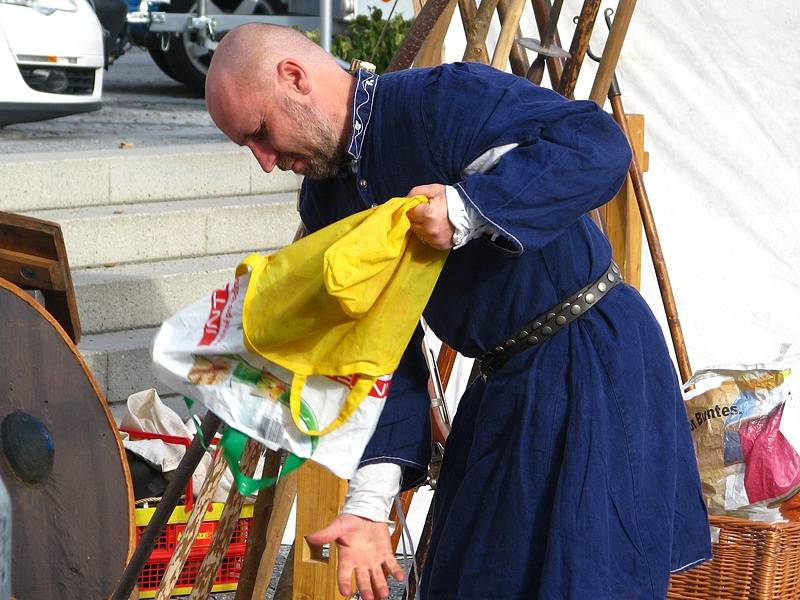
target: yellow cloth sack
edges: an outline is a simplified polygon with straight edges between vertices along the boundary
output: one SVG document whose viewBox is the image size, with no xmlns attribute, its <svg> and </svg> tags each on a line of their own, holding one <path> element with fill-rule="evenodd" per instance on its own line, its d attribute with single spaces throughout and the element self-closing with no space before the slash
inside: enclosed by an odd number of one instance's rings
<svg viewBox="0 0 800 600">
<path fill-rule="evenodd" d="M 344 423 L 358 407 L 371 389 L 377 377 L 391 373 L 396 369 L 445 262 L 447 253 L 422 244 L 411 232 L 407 212 L 427 200 L 423 195 L 410 198 L 394 198 L 384 204 L 352 215 L 312 234 L 271 255 L 250 254 L 237 268 L 237 277 L 250 270 L 250 278 L 243 308 L 244 341 L 248 349 L 294 373 L 290 395 L 290 409 L 295 425 L 306 435 L 322 435 Z M 308 430 L 300 419 L 300 394 L 308 375 L 358 376 L 336 419 L 320 430 Z"/>
</svg>

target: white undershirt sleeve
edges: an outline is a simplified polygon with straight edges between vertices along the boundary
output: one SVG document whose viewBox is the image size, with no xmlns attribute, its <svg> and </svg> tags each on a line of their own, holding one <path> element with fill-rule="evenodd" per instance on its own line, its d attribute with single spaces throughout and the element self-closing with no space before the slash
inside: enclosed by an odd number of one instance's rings
<svg viewBox="0 0 800 600">
<path fill-rule="evenodd" d="M 401 482 L 401 469 L 399 465 L 392 463 L 374 463 L 360 467 L 350 481 L 347 494 L 341 512 L 358 516 L 377 522 L 387 522 L 392 506 L 394 498 L 399 493 Z"/>
<path fill-rule="evenodd" d="M 454 245 L 454 249 L 459 249 L 471 240 L 486 234 L 495 234 L 494 229 L 470 206 L 466 204 L 454 187 L 445 185 L 449 220 L 455 229 L 452 240 Z"/>
</svg>

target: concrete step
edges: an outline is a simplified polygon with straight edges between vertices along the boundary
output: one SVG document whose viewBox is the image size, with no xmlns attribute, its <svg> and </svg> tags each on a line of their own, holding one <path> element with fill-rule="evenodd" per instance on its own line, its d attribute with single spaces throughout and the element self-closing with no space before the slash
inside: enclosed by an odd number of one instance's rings
<svg viewBox="0 0 800 600">
<path fill-rule="evenodd" d="M 274 194 L 225 197 L 133 204 L 120 207 L 112 205 L 27 212 L 31 216 L 57 222 L 61 224 L 71 268 L 151 261 L 247 251 L 252 248 L 276 248 L 290 243 L 299 223 L 294 192 Z"/>
<path fill-rule="evenodd" d="M 184 145 L 158 148 L 124 149 L 99 152 L 95 151 L 0 155 L 0 211 L 18 212 L 56 208 L 125 204 L 167 200 L 270 193 L 299 190 L 301 178 L 290 172 L 274 171 L 270 174 L 264 173 L 248 150 L 228 143 L 218 144 Z"/>
<path fill-rule="evenodd" d="M 220 255 L 125 265 L 107 268 L 78 269 L 72 272 L 82 330 L 86 334 L 159 326 L 164 320 L 195 300 L 233 278 L 236 267 L 246 253 Z"/>
<path fill-rule="evenodd" d="M 153 387 L 162 395 L 168 395 L 172 392 L 152 376 L 150 346 L 158 328 L 150 328 L 127 331 L 89 335 L 83 336 L 78 347 L 94 376 L 100 389 L 105 395 L 110 403 L 124 402 L 130 394 Z"/>
</svg>

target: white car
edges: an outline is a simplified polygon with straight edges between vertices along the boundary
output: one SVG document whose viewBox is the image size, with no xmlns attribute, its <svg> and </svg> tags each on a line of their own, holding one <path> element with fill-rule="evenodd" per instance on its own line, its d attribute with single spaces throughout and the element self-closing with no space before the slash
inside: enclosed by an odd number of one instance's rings
<svg viewBox="0 0 800 600">
<path fill-rule="evenodd" d="M 40 120 L 100 109 L 104 61 L 103 32 L 96 16 L 87 0 L 0 0 L 0 126 L 15 123 Z"/>
</svg>

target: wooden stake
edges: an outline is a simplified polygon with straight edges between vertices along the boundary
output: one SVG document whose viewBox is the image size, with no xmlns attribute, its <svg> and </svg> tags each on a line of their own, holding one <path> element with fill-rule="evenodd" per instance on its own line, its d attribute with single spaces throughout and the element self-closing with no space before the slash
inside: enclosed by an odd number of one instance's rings
<svg viewBox="0 0 800 600">
<path fill-rule="evenodd" d="M 409 68 L 412 64 L 424 42 L 451 0 L 427 0 L 399 48 L 395 53 L 385 72 L 390 72 Z"/>
<path fill-rule="evenodd" d="M 608 39 L 603 51 L 602 56 L 589 98 L 602 107 L 607 95 L 627 32 L 636 4 L 636 0 L 620 0 L 609 35 Z"/>
<path fill-rule="evenodd" d="M 515 45 L 515 37 L 525 4 L 525 0 L 511 0 L 510 8 L 503 21 L 500 34 L 491 62 L 491 66 L 501 70 L 505 70 L 512 47 Z"/>
<path fill-rule="evenodd" d="M 420 67 L 435 66 L 444 63 L 444 42 L 446 34 L 448 30 L 457 4 L 457 0 L 450 0 L 426 39 L 417 55 L 415 66 Z"/>
<path fill-rule="evenodd" d="M 179 541 L 170 558 L 156 595 L 156 600 L 168 600 L 177 582 L 201 527 L 209 504 L 226 468 L 224 457 L 221 451 L 217 451 L 213 459 L 211 468 L 203 484 L 187 523 Z"/>
<path fill-rule="evenodd" d="M 262 600 L 266 596 L 272 576 L 280 547 L 280 543 L 288 522 L 293 503 L 297 494 L 297 474 L 293 472 L 281 478 L 274 489 L 274 501 L 266 528 L 258 532 L 251 530 L 250 534 L 255 543 L 263 549 L 259 551 L 251 551 L 248 542 L 248 555 L 245 560 L 245 567 L 248 571 L 247 576 L 243 568 L 242 577 L 246 577 L 244 585 L 241 578 L 235 600 Z M 252 567 L 248 567 L 248 560 L 252 563 Z"/>
<path fill-rule="evenodd" d="M 221 420 L 209 410 L 203 418 L 200 431 L 186 451 L 172 479 L 169 483 L 147 527 L 142 534 L 138 545 L 119 582 L 111 600 L 128 600 L 143 568 L 177 503 L 179 497 L 205 452 L 204 446 L 211 442 L 221 424 Z"/>
<path fill-rule="evenodd" d="M 476 28 L 476 21 L 478 9 L 475 0 L 458 0 L 458 5 L 462 22 L 467 40 L 469 50 L 469 42 L 471 38 L 470 32 Z M 485 43 L 485 39 L 478 40 L 479 44 L 479 51 L 477 55 L 473 55 L 472 61 L 488 64 L 489 60 L 488 53 Z"/>
<path fill-rule="evenodd" d="M 529 63 L 526 50 L 516 43 L 512 45 L 509 57 L 509 61 L 511 65 L 512 72 L 517 75 L 524 77 L 529 67 Z M 501 22 L 505 19 L 506 15 L 510 9 L 510 0 L 499 0 L 497 8 L 497 12 Z M 518 24 L 515 35 L 515 39 L 523 36 L 521 30 Z"/>
<path fill-rule="evenodd" d="M 543 39 L 551 9 L 551 4 L 549 0 L 532 0 L 532 6 L 537 27 L 539 34 L 539 39 Z M 564 60 L 557 57 L 547 57 L 546 62 L 552 87 L 556 89 L 561 78 L 564 66 Z M 561 47 L 561 41 L 557 29 L 553 41 L 556 46 Z M 527 73 L 527 67 L 525 72 Z"/>
<path fill-rule="evenodd" d="M 244 497 L 239 494 L 234 484 L 231 488 L 221 516 L 214 533 L 211 544 L 198 572 L 192 591 L 191 600 L 206 600 L 211 592 L 221 562 L 228 548 L 232 534 L 238 522 L 244 501 Z M 245 447 L 241 461 L 240 468 L 245 475 L 253 476 L 264 446 L 250 438 Z"/>
<path fill-rule="evenodd" d="M 258 575 L 259 562 L 267 543 L 266 532 L 272 515 L 275 502 L 276 486 L 259 490 L 253 509 L 253 516 L 248 536 L 244 559 L 237 586 L 236 598 L 245 598 L 249 600 L 253 594 L 253 588 Z M 281 453 L 267 450 L 262 477 L 273 477 L 278 474 L 281 462 Z"/>
<path fill-rule="evenodd" d="M 571 56 L 566 62 L 557 90 L 561 94 L 568 98 L 573 98 L 575 87 L 582 64 L 589 46 L 589 42 L 602 0 L 585 0 L 582 9 L 569 51 Z"/>
<path fill-rule="evenodd" d="M 691 376 L 692 372 L 671 284 L 668 273 L 651 207 L 640 169 L 637 160 L 632 160 L 629 173 L 634 188 L 644 227 L 646 236 L 658 282 L 682 381 L 686 382 Z M 612 107 L 615 119 L 622 129 L 630 143 L 631 135 L 624 113 L 621 98 L 618 94 L 611 99 Z"/>
<path fill-rule="evenodd" d="M 498 0 L 482 0 L 473 18 L 468 21 L 464 21 L 464 30 L 467 43 L 462 61 L 483 62 L 488 62 L 488 55 L 485 40 L 490 27 L 494 12 L 498 4 Z"/>
</svg>

